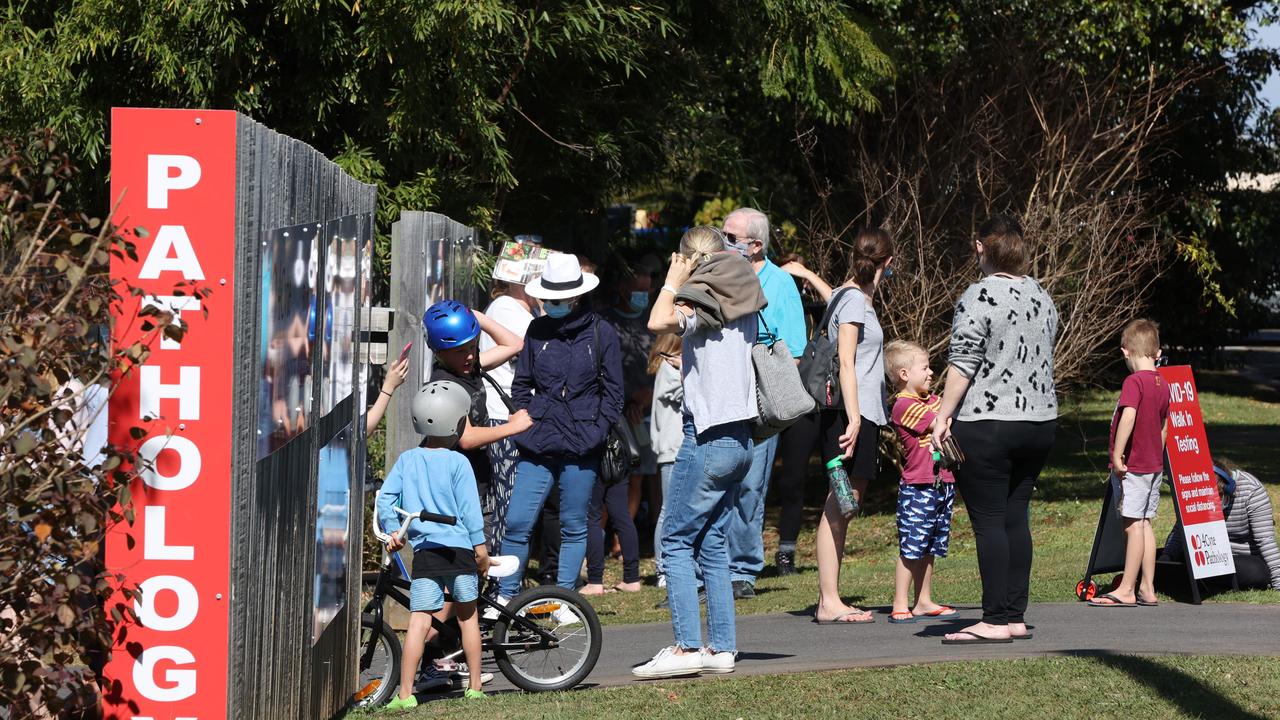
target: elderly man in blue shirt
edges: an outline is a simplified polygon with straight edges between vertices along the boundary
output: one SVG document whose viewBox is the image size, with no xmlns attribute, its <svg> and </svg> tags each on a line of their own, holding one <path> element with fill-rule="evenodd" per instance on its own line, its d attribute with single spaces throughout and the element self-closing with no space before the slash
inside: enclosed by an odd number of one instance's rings
<svg viewBox="0 0 1280 720">
<path fill-rule="evenodd" d="M 801 297 L 793 277 L 766 258 L 770 237 L 769 220 L 763 212 L 752 208 L 738 208 L 725 217 L 722 229 L 731 242 L 745 249 L 759 279 L 768 304 L 760 313 L 763 320 L 761 332 L 766 324 L 769 330 L 784 341 L 794 357 L 800 358 L 808 340 Z M 754 584 L 764 564 L 763 525 L 766 496 L 779 438 L 775 436 L 754 445 L 751 467 L 741 486 L 734 513 L 727 532 L 730 558 L 730 568 L 735 599 L 755 597 Z"/>
</svg>

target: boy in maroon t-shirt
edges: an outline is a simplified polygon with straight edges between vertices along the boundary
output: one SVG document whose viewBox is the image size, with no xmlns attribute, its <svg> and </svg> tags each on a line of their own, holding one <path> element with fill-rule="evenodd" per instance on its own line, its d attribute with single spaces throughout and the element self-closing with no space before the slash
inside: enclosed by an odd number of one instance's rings
<svg viewBox="0 0 1280 720">
<path fill-rule="evenodd" d="M 895 569 L 895 590 L 889 623 L 915 623 L 918 617 L 934 618 L 956 616 L 956 609 L 934 602 L 931 592 L 935 558 L 947 556 L 955 494 L 953 474 L 933 455 L 931 427 L 941 405 L 941 397 L 930 392 L 933 377 L 927 352 L 917 343 L 895 340 L 886 345 L 884 351 L 885 371 L 897 391 L 891 407 L 890 420 L 903 450 L 904 460 L 897 504 L 897 525 L 900 550 Z M 916 604 L 909 606 L 909 590 L 914 584 Z"/>
<path fill-rule="evenodd" d="M 1160 354 L 1158 327 L 1152 321 L 1139 319 L 1130 322 L 1122 331 L 1121 350 L 1131 374 L 1125 379 L 1111 426 L 1110 460 L 1113 497 L 1126 531 L 1126 555 L 1124 571 L 1117 589 L 1092 600 L 1094 607 L 1114 607 L 1153 606 L 1157 604 L 1154 586 L 1156 547 L 1151 521 L 1156 515 L 1162 478 L 1163 460 L 1170 397 L 1168 386 L 1155 368 Z"/>
</svg>

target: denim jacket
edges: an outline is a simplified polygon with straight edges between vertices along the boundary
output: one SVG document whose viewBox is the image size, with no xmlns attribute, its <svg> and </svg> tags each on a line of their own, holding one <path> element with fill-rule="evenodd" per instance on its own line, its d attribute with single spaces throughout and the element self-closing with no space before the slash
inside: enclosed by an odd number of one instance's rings
<svg viewBox="0 0 1280 720">
<path fill-rule="evenodd" d="M 620 417 L 624 401 L 619 340 L 614 327 L 590 310 L 580 309 L 564 318 L 538 317 L 529 325 L 512 384 L 512 399 L 517 408 L 527 409 L 534 422 L 532 428 L 513 438 L 518 447 L 524 452 L 562 457 L 581 458 L 600 449 L 611 425 Z M 597 377 L 597 352 L 601 358 Z M 596 334 L 599 339 L 599 348 L 594 347 Z"/>
</svg>

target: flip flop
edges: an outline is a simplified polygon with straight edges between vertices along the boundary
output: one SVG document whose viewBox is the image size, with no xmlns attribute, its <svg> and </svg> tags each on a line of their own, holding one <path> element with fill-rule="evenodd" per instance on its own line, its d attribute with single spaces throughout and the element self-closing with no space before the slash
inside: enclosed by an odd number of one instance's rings
<svg viewBox="0 0 1280 720">
<path fill-rule="evenodd" d="M 1153 601 L 1143 600 L 1140 596 L 1136 596 L 1136 603 L 1138 606 L 1149 607 L 1155 607 L 1159 605 L 1159 601 Z"/>
<path fill-rule="evenodd" d="M 876 620 L 868 611 L 860 610 L 856 610 L 839 615 L 834 618 L 826 620 L 821 620 L 814 616 L 813 622 L 820 625 L 839 625 L 862 624 L 872 623 Z M 867 619 L 853 620 L 844 620 L 847 618 L 860 615 L 865 615 Z"/>
<path fill-rule="evenodd" d="M 892 612 L 888 621 L 889 623 L 896 624 L 908 624 L 917 622 L 917 617 L 909 611 L 904 611 L 902 612 Z"/>
<path fill-rule="evenodd" d="M 1012 640 L 1029 640 L 1033 638 L 1033 633 L 1027 633 L 1022 635 L 1011 635 Z"/>
<path fill-rule="evenodd" d="M 1123 602 L 1110 593 L 1106 593 L 1090 600 L 1088 604 L 1092 607 L 1136 607 L 1138 603 L 1130 602 Z M 1110 602 L 1097 602 L 1100 600 L 1107 600 Z"/>
<path fill-rule="evenodd" d="M 954 633 L 960 635 L 966 635 L 973 639 L 949 639 L 944 637 L 941 641 L 942 644 L 949 645 L 1007 644 L 1014 642 L 1011 638 L 1000 639 L 983 636 L 971 631 L 965 630 Z"/>
<path fill-rule="evenodd" d="M 943 605 L 932 611 L 915 615 L 918 617 L 927 617 L 931 618 L 944 617 L 951 617 L 957 615 L 958 611 L 949 606 Z"/>
</svg>

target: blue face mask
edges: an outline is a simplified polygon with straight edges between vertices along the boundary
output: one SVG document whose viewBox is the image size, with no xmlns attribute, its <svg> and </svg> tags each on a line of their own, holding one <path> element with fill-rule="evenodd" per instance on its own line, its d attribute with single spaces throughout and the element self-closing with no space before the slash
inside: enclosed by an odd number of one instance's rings
<svg viewBox="0 0 1280 720">
<path fill-rule="evenodd" d="M 649 294 L 645 291 L 633 291 L 630 295 L 629 303 L 631 308 L 636 311 L 642 311 L 648 307 L 649 299 Z"/>
<path fill-rule="evenodd" d="M 552 318 L 562 318 L 570 314 L 573 308 L 572 302 L 568 301 L 547 301 L 543 303 L 543 310 L 545 314 Z"/>
</svg>

